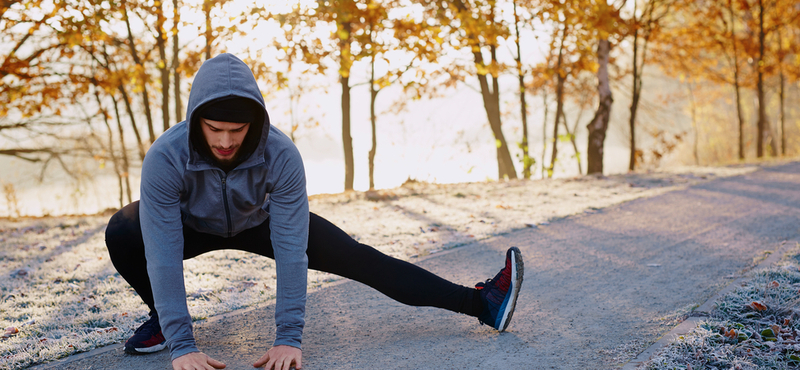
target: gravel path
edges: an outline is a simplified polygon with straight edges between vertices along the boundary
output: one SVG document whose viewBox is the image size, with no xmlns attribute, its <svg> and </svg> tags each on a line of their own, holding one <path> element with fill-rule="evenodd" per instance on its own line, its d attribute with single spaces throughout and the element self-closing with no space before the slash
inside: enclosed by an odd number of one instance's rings
<svg viewBox="0 0 800 370">
<path fill-rule="evenodd" d="M 405 307 L 356 282 L 343 281 L 312 292 L 309 296 L 304 346 L 304 369 L 406 368 L 485 368 L 540 369 L 617 368 L 657 339 L 695 305 L 700 304 L 735 277 L 754 265 L 754 260 L 783 241 L 800 238 L 800 163 L 764 168 L 749 174 L 703 182 L 682 189 L 556 220 L 551 223 L 492 237 L 422 259 L 417 264 L 456 282 L 470 285 L 493 275 L 500 266 L 505 249 L 512 245 L 519 247 L 525 258 L 525 281 L 514 318 L 507 332 L 499 334 L 471 318 L 435 309 Z M 274 339 L 272 323 L 274 305 L 215 318 L 197 325 L 196 333 L 200 347 L 228 364 L 228 369 L 245 369 Z M 126 356 L 117 348 L 101 354 L 58 365 L 58 369 L 152 369 L 169 368 L 167 353 L 144 357 Z"/>
</svg>

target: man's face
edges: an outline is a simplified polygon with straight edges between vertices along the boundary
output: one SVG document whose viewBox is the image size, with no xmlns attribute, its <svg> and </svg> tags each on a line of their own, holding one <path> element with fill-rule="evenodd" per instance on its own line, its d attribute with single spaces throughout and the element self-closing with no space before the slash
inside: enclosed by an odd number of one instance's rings
<svg viewBox="0 0 800 370">
<path fill-rule="evenodd" d="M 218 162 L 223 165 L 233 163 L 237 158 L 242 144 L 248 131 L 250 123 L 240 123 L 216 121 L 201 118 L 201 124 L 203 135 L 213 155 Z"/>
</svg>

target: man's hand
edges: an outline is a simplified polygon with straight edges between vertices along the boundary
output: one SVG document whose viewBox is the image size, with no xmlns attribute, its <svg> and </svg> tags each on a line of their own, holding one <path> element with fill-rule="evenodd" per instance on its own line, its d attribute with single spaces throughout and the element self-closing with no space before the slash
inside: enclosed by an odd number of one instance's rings
<svg viewBox="0 0 800 370">
<path fill-rule="evenodd" d="M 298 348 L 285 345 L 280 345 L 272 348 L 256 362 L 252 365 L 257 368 L 266 365 L 265 370 L 289 370 L 294 362 L 294 367 L 298 370 L 302 368 L 302 364 L 301 360 L 302 356 L 302 351 Z"/>
<path fill-rule="evenodd" d="M 225 364 L 214 359 L 201 352 L 193 352 L 179 357 L 172 361 L 173 369 L 176 370 L 204 370 L 223 369 L 227 366 Z"/>
</svg>

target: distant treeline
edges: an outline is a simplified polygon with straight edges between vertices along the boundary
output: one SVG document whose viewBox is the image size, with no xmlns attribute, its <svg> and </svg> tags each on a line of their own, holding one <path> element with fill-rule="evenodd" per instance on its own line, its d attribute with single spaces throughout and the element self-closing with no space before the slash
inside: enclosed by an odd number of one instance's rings
<svg viewBox="0 0 800 370">
<path fill-rule="evenodd" d="M 450 88 L 477 83 L 497 151 L 498 179 L 530 178 L 537 161 L 529 150 L 530 98 L 541 98 L 545 105 L 543 125 L 552 120 L 552 132 L 543 149 L 551 151 L 548 164 L 543 150 L 540 162 L 542 175 L 553 175 L 560 143 L 570 143 L 581 168 L 576 134 L 578 121 L 569 126 L 565 116 L 566 103 L 591 108 L 585 166 L 588 173 L 602 173 L 604 145 L 612 109 L 629 111 L 630 170 L 643 163 L 646 152 L 636 144 L 641 135 L 637 121 L 647 65 L 658 66 L 668 75 L 688 84 L 695 130 L 695 154 L 697 158 L 696 102 L 724 98 L 736 109 L 735 142 L 731 156 L 744 159 L 748 134 L 755 130 L 756 156 L 787 154 L 787 91 L 800 82 L 800 3 L 794 0 L 573 0 L 325 0 L 279 3 L 224 0 L 117 0 L 0 0 L 0 134 L 5 138 L 0 154 L 43 164 L 62 162 L 64 156 L 87 156 L 110 165 L 119 177 L 120 206 L 132 198 L 128 176 L 131 166 L 141 162 L 157 135 L 182 120 L 192 77 L 204 60 L 224 51 L 232 40 L 257 39 L 261 44 L 236 53 L 250 65 L 256 79 L 271 90 L 287 91 L 293 111 L 300 97 L 316 88 L 310 75 L 336 76 L 341 92 L 341 123 L 345 165 L 345 190 L 353 190 L 354 168 L 351 128 L 351 74 L 367 75 L 371 101 L 372 148 L 369 153 L 370 188 L 374 187 L 373 174 L 378 114 L 374 104 L 382 88 L 401 85 L 406 100 L 436 98 Z M 522 135 L 518 141 L 504 137 L 502 103 L 517 100 Z M 685 134 L 649 130 L 656 143 L 646 154 L 657 158 L 670 151 Z M 724 96 L 697 98 L 698 85 L 726 86 Z M 630 92 L 630 106 L 615 107 L 611 85 Z M 300 126 L 314 126 L 314 119 L 300 121 L 292 111 L 289 133 L 292 138 Z M 518 79 L 518 90 L 501 92 L 499 77 Z M 754 95 L 757 118 L 748 120 L 745 98 Z M 523 171 L 518 175 L 509 147 L 514 146 Z M 534 48 L 545 57 L 526 61 Z M 280 63 L 264 64 L 266 55 Z M 553 102 L 555 112 L 546 109 Z"/>
</svg>

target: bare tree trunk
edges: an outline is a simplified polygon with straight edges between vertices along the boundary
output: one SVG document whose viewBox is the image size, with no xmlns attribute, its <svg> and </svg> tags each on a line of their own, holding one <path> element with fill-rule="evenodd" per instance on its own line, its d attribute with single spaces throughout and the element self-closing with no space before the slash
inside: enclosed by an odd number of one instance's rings
<svg viewBox="0 0 800 370">
<path fill-rule="evenodd" d="M 376 137 L 376 114 L 375 107 L 378 90 L 375 89 L 375 55 L 373 55 L 371 62 L 370 89 L 370 117 L 372 133 L 371 140 L 372 138 L 372 146 L 368 154 L 369 158 L 369 188 L 370 190 L 374 189 L 374 160 L 376 153 L 377 142 Z"/>
<path fill-rule="evenodd" d="M 203 0 L 203 10 L 205 17 L 205 42 L 206 40 L 205 48 L 205 56 L 206 60 L 211 59 L 211 45 L 213 41 L 212 37 L 213 37 L 212 31 L 211 18 L 210 12 L 213 4 L 212 3 L 213 0 Z"/>
<path fill-rule="evenodd" d="M 156 26 L 157 38 L 156 43 L 159 53 L 160 59 L 157 66 L 160 72 L 160 76 L 162 93 L 162 110 L 163 132 L 165 132 L 170 128 L 169 95 L 170 80 L 169 77 L 169 67 L 167 63 L 166 47 L 167 39 L 166 31 L 164 27 L 166 20 L 163 9 L 164 5 L 164 0 L 159 0 L 156 4 L 156 13 L 157 17 Z"/>
<path fill-rule="evenodd" d="M 587 126 L 589 133 L 587 153 L 587 174 L 603 173 L 604 141 L 610 117 L 613 99 L 609 81 L 608 69 L 610 46 L 608 39 L 600 39 L 598 45 L 598 49 L 597 53 L 598 57 L 598 94 L 599 100 L 597 110 L 592 120 Z"/>
<path fill-rule="evenodd" d="M 547 104 L 547 100 L 548 96 L 546 88 L 544 88 L 543 97 L 544 116 L 542 128 L 543 137 L 543 144 L 541 158 L 541 178 L 545 179 L 546 169 L 545 161 L 546 157 L 546 148 L 548 140 L 546 134 L 547 130 L 547 126 L 548 116 L 549 110 Z"/>
<path fill-rule="evenodd" d="M 121 84 L 118 89 L 121 93 L 127 112 L 130 118 L 132 127 L 137 141 L 137 145 L 141 161 L 144 160 L 145 154 L 144 149 L 142 145 L 142 139 L 135 121 L 135 117 L 132 108 L 129 96 L 128 96 L 127 92 Z M 116 107 L 116 100 L 115 105 Z"/>
<path fill-rule="evenodd" d="M 564 85 L 566 78 L 561 73 L 559 67 L 559 73 L 557 77 L 556 96 L 556 114 L 553 132 L 553 145 L 550 166 L 548 170 L 549 177 L 552 177 L 554 170 L 558 152 L 558 147 L 559 127 L 560 119 L 563 115 L 563 105 Z"/>
<path fill-rule="evenodd" d="M 581 175 L 583 174 L 579 149 L 578 149 L 575 136 L 572 132 L 576 131 L 577 129 L 578 120 L 576 118 L 575 130 L 570 130 L 567 119 L 562 109 L 562 120 L 567 134 L 573 147 L 576 159 L 577 166 L 579 174 Z"/>
<path fill-rule="evenodd" d="M 475 65 L 479 67 L 479 71 L 477 75 L 481 88 L 481 92 L 487 117 L 496 142 L 496 149 L 498 165 L 498 178 L 501 180 L 505 178 L 516 179 L 517 177 L 513 162 L 508 147 L 507 143 L 502 132 L 502 122 L 500 113 L 499 94 L 499 84 L 497 80 L 497 76 L 493 76 L 491 91 L 486 72 L 481 72 L 481 69 L 486 68 L 480 48 L 482 36 L 477 31 L 466 29 L 467 36 L 471 41 L 472 50 Z M 462 0 L 456 0 L 451 3 L 460 11 L 465 13 L 470 11 Z M 491 52 L 491 59 L 493 63 L 497 61 L 496 50 L 496 45 L 489 45 Z M 494 21 L 494 2 L 491 2 L 492 10 L 490 15 L 487 21 Z"/>
<path fill-rule="evenodd" d="M 349 76 L 352 65 L 350 45 L 352 25 L 347 18 L 337 19 L 340 32 L 340 37 L 338 45 L 340 56 L 339 67 L 340 83 L 342 90 L 341 106 L 342 114 L 342 136 L 345 164 L 345 185 L 344 190 L 349 191 L 353 190 L 354 180 L 354 160 L 351 130 L 351 113 Z"/>
<path fill-rule="evenodd" d="M 513 1 L 514 19 L 514 23 L 516 39 L 515 42 L 517 51 L 516 56 L 518 78 L 519 80 L 519 87 L 521 111 L 522 129 L 522 137 L 521 144 L 523 163 L 523 179 L 530 179 L 531 175 L 531 166 L 533 165 L 533 161 L 529 154 L 528 132 L 527 111 L 527 106 L 525 98 L 525 90 L 524 75 L 521 58 L 521 47 L 519 25 L 519 16 L 517 12 L 517 6 L 516 1 Z"/>
<path fill-rule="evenodd" d="M 510 154 L 506 140 L 502 131 L 502 122 L 500 113 L 499 92 L 499 85 L 497 77 L 492 76 L 492 87 L 490 88 L 487 74 L 478 73 L 478 78 L 481 88 L 481 92 L 487 117 L 496 142 L 496 149 L 498 165 L 498 179 L 516 179 L 517 177 Z M 479 50 L 473 53 L 476 65 L 485 66 L 482 54 Z M 491 48 L 492 61 L 496 62 L 496 49 L 493 45 Z"/>
<path fill-rule="evenodd" d="M 556 96 L 556 104 L 557 102 L 555 121 L 553 132 L 553 145 L 551 157 L 551 163 L 548 172 L 549 177 L 552 177 L 557 157 L 558 147 L 558 139 L 559 121 L 563 114 L 563 102 L 564 84 L 566 80 L 566 73 L 562 71 L 563 63 L 563 47 L 567 32 L 567 26 L 565 22 L 562 34 L 561 41 L 556 66 L 557 77 Z"/>
<path fill-rule="evenodd" d="M 757 157 L 760 158 L 764 156 L 764 147 L 765 135 L 767 132 L 768 124 L 766 116 L 766 111 L 763 81 L 763 70 L 761 65 L 764 59 L 765 49 L 764 13 L 763 4 L 763 0 L 758 0 L 759 10 L 759 58 L 756 64 L 757 74 L 757 95 L 758 103 L 757 140 Z"/>
<path fill-rule="evenodd" d="M 695 164 L 699 166 L 699 156 L 698 152 L 699 140 L 699 130 L 697 125 L 696 114 L 696 104 L 694 96 L 694 90 L 692 82 L 689 82 L 687 86 L 689 90 L 689 96 L 691 108 L 692 127 L 694 132 L 693 155 L 695 160 Z"/>
<path fill-rule="evenodd" d="M 783 58 L 779 62 L 779 70 L 780 82 L 779 91 L 780 117 L 781 145 L 781 155 L 784 156 L 786 155 L 786 146 L 785 123 L 785 108 L 784 110 L 785 93 L 784 86 L 785 82 L 785 78 L 783 68 Z M 782 36 L 780 30 L 778 30 L 778 43 L 781 50 L 781 57 L 783 56 L 782 49 Z"/>
<path fill-rule="evenodd" d="M 630 117 L 629 121 L 630 135 L 630 145 L 629 168 L 631 171 L 635 169 L 636 161 L 636 144 L 635 125 L 636 113 L 640 96 L 640 90 L 641 84 L 638 58 L 639 54 L 638 49 L 638 37 L 639 31 L 637 27 L 634 31 L 633 42 L 633 71 L 632 75 L 633 79 L 632 86 L 632 99 L 630 109 Z M 635 12 L 637 2 L 634 0 L 634 12 Z"/>
<path fill-rule="evenodd" d="M 731 40 L 733 47 L 734 80 L 734 85 L 736 97 L 736 103 L 738 123 L 738 151 L 739 159 L 742 160 L 745 158 L 744 151 L 744 121 L 741 104 L 739 67 L 738 62 L 738 53 L 735 29 L 735 18 L 733 9 L 732 0 L 728 0 L 728 8 L 731 19 Z"/>
<path fill-rule="evenodd" d="M 124 205 L 124 193 L 123 177 L 119 167 L 120 167 L 119 160 L 116 155 L 115 152 L 113 140 L 113 131 L 108 119 L 109 114 L 102 105 L 98 90 L 95 90 L 95 97 L 102 114 L 103 114 L 103 119 L 108 131 L 108 138 L 109 154 L 113 163 L 113 169 L 118 178 L 119 194 L 119 200 L 120 210 Z"/>
<path fill-rule="evenodd" d="M 350 133 L 351 129 L 350 104 L 350 94 L 349 77 L 340 76 L 340 82 L 342 89 L 342 98 L 341 102 L 342 114 L 342 136 L 345 160 L 345 191 L 353 190 L 354 178 L 354 160 L 353 153 L 352 138 Z"/>
<path fill-rule="evenodd" d="M 173 25 L 172 29 L 173 63 L 174 96 L 175 104 L 175 124 L 182 122 L 182 109 L 183 111 L 181 93 L 180 74 L 179 70 L 180 66 L 179 51 L 179 44 L 178 25 L 180 21 L 179 6 L 179 0 L 173 0 Z"/>
<path fill-rule="evenodd" d="M 148 126 L 149 140 L 151 145 L 155 140 L 155 136 L 152 115 L 149 100 L 147 85 L 149 79 L 145 70 L 144 65 L 139 56 L 135 46 L 135 42 L 132 33 L 128 14 L 126 0 L 122 0 L 122 4 L 123 13 L 128 35 L 128 40 L 130 51 L 135 63 L 139 68 L 140 72 L 139 75 L 142 92 L 141 94 L 145 111 L 145 115 L 147 120 Z"/>
<path fill-rule="evenodd" d="M 132 202 L 129 171 L 130 166 L 129 165 L 128 153 L 126 148 L 124 131 L 121 114 L 120 114 L 117 101 L 112 95 L 111 97 L 115 113 L 117 119 L 117 123 L 118 129 L 120 135 L 121 155 L 122 155 L 123 171 L 122 176 L 124 177 L 126 186 L 126 191 L 128 198 L 128 203 Z M 131 105 L 125 104 L 129 107 Z M 141 146 L 139 146 L 140 150 L 141 152 Z M 142 153 L 142 160 L 144 157 Z M 137 132 L 136 130 L 133 132 Z"/>
</svg>

